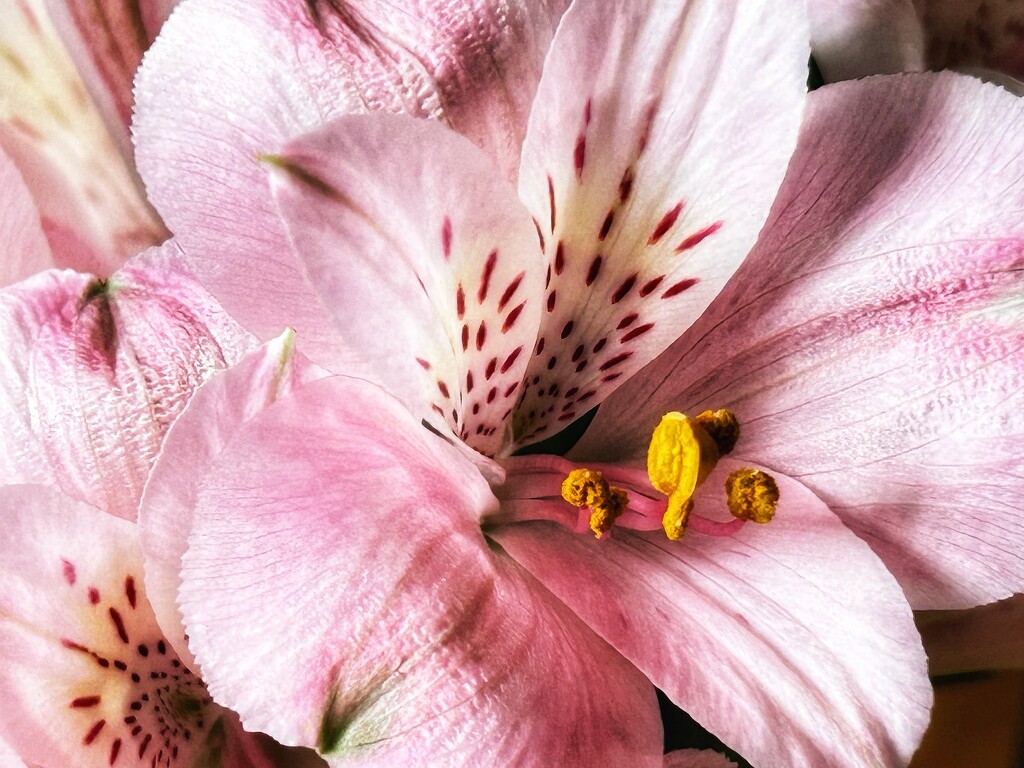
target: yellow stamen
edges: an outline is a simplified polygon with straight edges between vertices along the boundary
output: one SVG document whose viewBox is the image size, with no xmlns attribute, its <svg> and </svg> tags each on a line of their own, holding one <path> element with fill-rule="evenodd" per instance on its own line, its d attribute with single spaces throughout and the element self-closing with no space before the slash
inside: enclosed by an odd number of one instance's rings
<svg viewBox="0 0 1024 768">
<path fill-rule="evenodd" d="M 700 413 L 694 420 L 704 428 L 717 447 L 719 456 L 724 456 L 731 452 L 739 438 L 740 432 L 739 422 L 734 414 L 726 409 L 720 409 L 713 412 L 709 410 Z"/>
<path fill-rule="evenodd" d="M 647 460 L 648 475 L 654 488 L 668 497 L 668 507 L 663 518 L 663 527 L 669 539 L 677 539 L 682 536 L 692 503 L 690 499 L 694 491 L 706 478 L 717 464 L 719 453 L 714 441 L 704 428 L 695 420 L 678 412 L 670 412 L 665 415 L 654 431 L 649 448 Z"/>
<path fill-rule="evenodd" d="M 768 474 L 754 468 L 744 468 L 731 473 L 725 483 L 728 507 L 734 517 L 763 524 L 770 522 L 774 516 L 779 499 L 779 490 L 773 478 Z"/>
<path fill-rule="evenodd" d="M 628 503 L 628 494 L 622 489 L 609 485 L 601 472 L 580 467 L 571 471 L 562 483 L 561 492 L 563 498 L 572 505 L 581 508 L 586 507 L 590 512 L 590 528 L 599 539 L 611 530 L 616 519 L 622 514 Z"/>
</svg>

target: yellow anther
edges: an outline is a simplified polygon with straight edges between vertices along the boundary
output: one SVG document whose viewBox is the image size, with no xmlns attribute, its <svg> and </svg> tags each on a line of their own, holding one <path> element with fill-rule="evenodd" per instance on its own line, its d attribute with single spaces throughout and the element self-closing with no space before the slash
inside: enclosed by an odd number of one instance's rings
<svg viewBox="0 0 1024 768">
<path fill-rule="evenodd" d="M 721 409 L 714 411 L 707 410 L 701 413 L 695 418 L 696 422 L 701 425 L 715 443 L 719 456 L 724 456 L 732 451 L 740 435 L 739 423 L 735 415 L 727 409 Z"/>
<path fill-rule="evenodd" d="M 653 487 L 668 497 L 668 508 L 663 519 L 663 526 L 669 538 L 676 539 L 682 535 L 691 504 L 687 504 L 694 491 L 706 478 L 718 461 L 719 454 L 716 445 L 705 429 L 695 420 L 679 412 L 670 412 L 665 415 L 654 431 L 648 451 L 647 462 L 648 475 Z"/>
<path fill-rule="evenodd" d="M 628 494 L 622 489 L 609 485 L 601 472 L 580 467 L 571 471 L 562 483 L 561 494 L 566 501 L 579 508 L 587 508 L 590 512 L 590 528 L 598 538 L 610 531 L 616 519 L 622 514 L 628 503 Z"/>
<path fill-rule="evenodd" d="M 744 468 L 731 473 L 725 483 L 728 507 L 734 517 L 763 524 L 771 521 L 774 516 L 779 497 L 779 491 L 776 483 L 770 475 L 759 470 L 751 468 Z"/>
</svg>

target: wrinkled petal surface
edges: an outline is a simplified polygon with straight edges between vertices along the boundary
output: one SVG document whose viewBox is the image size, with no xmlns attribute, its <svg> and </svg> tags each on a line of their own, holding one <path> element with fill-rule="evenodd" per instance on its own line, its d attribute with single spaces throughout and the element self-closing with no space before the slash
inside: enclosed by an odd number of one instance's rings
<svg viewBox="0 0 1024 768">
<path fill-rule="evenodd" d="M 265 171 L 258 163 L 257 154 L 277 151 L 283 143 L 339 114 L 382 110 L 442 120 L 484 147 L 503 170 L 513 173 L 543 57 L 566 0 L 517 0 L 499 5 L 487 0 L 448 0 L 444 2 L 372 3 L 311 2 L 321 26 L 316 26 L 306 4 L 289 0 L 194 0 L 176 10 L 140 70 L 135 134 L 138 164 L 154 204 L 184 245 L 205 244 L 193 253 L 193 270 L 234 317 L 263 339 L 275 336 L 287 325 L 295 327 L 312 359 L 320 362 L 319 349 L 331 350 L 330 324 L 286 243 L 283 228 L 273 212 Z"/>
<path fill-rule="evenodd" d="M 236 717 L 212 703 L 203 683 L 168 648 L 148 604 L 142 582 L 142 563 L 134 525 L 72 500 L 54 490 L 36 486 L 6 486 L 0 489 L 0 507 L 5 527 L 0 572 L 0 674 L 0 733 L 28 764 L 51 768 L 107 768 L 111 766 L 152 766 L 173 757 L 176 765 L 216 765 L 228 768 L 262 768 L 272 765 L 262 754 L 261 738 L 242 732 Z"/>
<path fill-rule="evenodd" d="M 807 29 L 802 2 L 746 3 L 697 0 L 668 3 L 639 0 L 613 3 L 583 0 L 567 11 L 554 39 L 531 115 L 523 156 L 519 193 L 536 220 L 550 266 L 541 332 L 528 373 L 530 386 L 517 413 L 516 436 L 528 442 L 555 431 L 590 408 L 677 338 L 706 308 L 753 245 L 780 184 L 797 136 L 806 91 Z"/>
<path fill-rule="evenodd" d="M 337 376 L 308 384 L 275 403 L 242 427 L 203 480 L 183 566 L 182 609 L 193 650 L 216 697 L 238 710 L 247 727 L 263 729 L 285 743 L 317 745 L 332 766 L 661 765 L 661 725 L 649 682 L 504 555 L 490 552 L 477 525 L 481 514 L 497 505 L 484 479 L 461 453 L 421 427 L 398 403 L 368 383 Z"/>
<path fill-rule="evenodd" d="M 55 27 L 73 60 L 90 95 L 99 108 L 110 131 L 126 158 L 132 157 L 128 130 L 132 117 L 133 96 L 132 89 L 134 76 L 146 50 L 156 37 L 163 23 L 179 0 L 106 0 L 102 3 L 91 0 L 44 0 Z"/>
<path fill-rule="evenodd" d="M 0 292 L 0 335 L 7 345 L 0 369 L 0 480 L 4 483 L 41 483 L 59 486 L 69 495 L 120 516 L 134 519 L 142 488 L 165 433 L 195 388 L 215 370 L 235 362 L 251 343 L 251 338 L 229 319 L 206 292 L 177 269 L 173 242 L 135 261 L 105 282 L 74 272 L 50 270 Z"/>
<path fill-rule="evenodd" d="M 165 238 L 166 232 L 145 201 L 133 172 L 118 150 L 52 26 L 41 0 L 9 0 L 0 6 L 0 148 L 14 160 L 35 201 L 57 266 L 92 272 L 106 278 L 128 258 Z"/>
<path fill-rule="evenodd" d="M 742 425 L 736 453 L 801 480 L 873 547 L 899 579 L 915 608 L 968 607 L 1024 590 L 1024 492 L 1020 484 L 1024 414 L 1019 401 L 1024 382 L 1024 164 L 1023 104 L 1005 91 L 953 74 L 878 78 L 815 91 L 801 146 L 761 243 L 726 292 L 694 328 L 602 410 L 579 447 L 578 455 L 601 455 L 641 451 L 662 412 L 731 407 Z"/>
<path fill-rule="evenodd" d="M 26 186 L 15 164 L 0 150 L 0 241 L 4 249 L 0 263 L 0 287 L 11 284 L 54 265 L 48 244 L 40 226 L 39 213 Z"/>
<path fill-rule="evenodd" d="M 766 526 L 749 524 L 733 537 L 704 536 L 691 532 L 675 543 L 660 533 L 642 534 L 616 530 L 608 541 L 579 535 L 547 521 L 503 526 L 490 533 L 509 553 L 696 720 L 756 765 L 905 765 L 928 723 L 931 695 L 923 649 L 902 591 L 877 557 L 812 494 L 795 481 L 776 475 L 782 499 L 775 519 Z M 695 514 L 726 516 L 723 480 L 738 464 L 726 460 L 696 495 Z"/>
<path fill-rule="evenodd" d="M 811 25 L 812 52 L 826 83 L 868 76 L 925 70 L 925 36 L 913 0 L 809 0 L 808 7 Z"/>
<path fill-rule="evenodd" d="M 216 374 L 198 389 L 168 432 L 160 455 L 147 482 L 140 506 L 138 519 L 141 541 L 146 563 L 146 587 L 155 615 L 165 634 L 182 659 L 191 660 L 178 605 L 181 559 L 186 550 L 198 485 L 204 471 L 242 424 L 300 384 L 324 375 L 295 350 L 295 335 L 290 331 L 248 354 L 232 367 Z"/>
<path fill-rule="evenodd" d="M 288 145 L 276 162 L 275 194 L 295 247 L 337 328 L 342 372 L 371 379 L 400 399 L 414 414 L 486 454 L 494 455 L 505 442 L 506 428 L 536 336 L 541 310 L 543 268 L 535 230 L 511 186 L 495 172 L 484 154 L 461 136 L 432 122 L 382 114 L 342 118 Z"/>
</svg>

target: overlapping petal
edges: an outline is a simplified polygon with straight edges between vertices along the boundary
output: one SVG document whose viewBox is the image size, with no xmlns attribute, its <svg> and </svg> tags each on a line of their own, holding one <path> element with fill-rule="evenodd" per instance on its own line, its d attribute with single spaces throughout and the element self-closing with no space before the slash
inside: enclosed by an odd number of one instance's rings
<svg viewBox="0 0 1024 768">
<path fill-rule="evenodd" d="M 1024 186 L 1015 159 L 1024 149 L 1024 106 L 1007 92 L 955 74 L 879 78 L 825 88 L 814 93 L 801 144 L 762 241 L 724 294 L 695 327 L 602 409 L 579 453 L 636 451 L 664 410 L 730 407 L 744 426 L 737 453 L 794 477 L 810 487 L 875 549 L 900 580 L 916 608 L 968 607 L 1020 591 L 1023 538 L 1020 469 L 1024 431 L 1019 395 L 1024 385 Z"/>
<path fill-rule="evenodd" d="M 145 201 L 133 172 L 117 149 L 66 52 L 55 33 L 40 0 L 11 0 L 0 5 L 0 126 L 0 147 L 16 164 L 35 201 L 56 265 L 108 276 L 129 257 L 166 238 L 166 232 Z"/>
<path fill-rule="evenodd" d="M 336 115 L 377 109 L 442 120 L 480 144 L 510 173 L 516 166 L 528 108 L 549 41 L 566 0 L 519 0 L 498 5 L 484 0 L 358 4 L 312 0 L 307 4 L 285 0 L 194 0 L 176 10 L 140 70 L 135 131 L 138 164 L 153 203 L 186 247 L 200 243 L 191 263 L 200 279 L 242 324 L 263 338 L 275 337 L 286 324 L 295 327 L 314 361 L 320 348 L 330 350 L 333 337 L 323 308 L 304 280 L 273 211 L 264 169 L 258 163 L 257 154 L 277 151 L 284 142 Z M 316 9 L 317 27 L 307 5 Z"/>
<path fill-rule="evenodd" d="M 527 441 L 544 436 L 585 412 L 677 338 L 705 309 L 752 247 L 781 181 L 797 136 L 806 88 L 807 24 L 802 3 L 673 2 L 581 0 L 566 13 L 553 42 L 531 114 L 520 175 L 520 193 L 541 231 L 549 264 L 542 331 L 527 375 L 531 383 L 517 417 L 517 436 Z"/>
<path fill-rule="evenodd" d="M 8 285 L 53 266 L 53 261 L 48 244 L 40 226 L 39 214 L 28 190 L 17 168 L 9 158 L 0 151 L 0 241 L 4 247 L 3 257 L 0 261 L 0 287 Z"/>
<path fill-rule="evenodd" d="M 251 338 L 234 323 L 203 289 L 179 271 L 173 242 L 137 259 L 106 281 L 68 271 L 49 270 L 0 292 L 0 327 L 7 346 L 0 368 L 0 434 L 0 479 L 5 483 L 33 482 L 57 485 L 72 497 L 132 520 L 143 486 L 163 436 L 196 387 L 215 370 L 235 362 L 251 343 Z"/>
<path fill-rule="evenodd" d="M 905 765 L 927 726 L 931 697 L 925 658 L 905 597 L 880 560 L 815 497 L 798 483 L 777 475 L 781 498 L 777 517 L 767 526 L 748 525 L 732 538 L 690 533 L 678 542 L 669 542 L 661 532 L 643 535 L 617 530 L 610 540 L 595 540 L 547 522 L 502 526 L 489 533 L 519 562 L 701 724 L 756 765 Z M 702 515 L 727 515 L 722 483 L 737 463 L 726 460 L 696 495 L 696 508 Z"/>
<path fill-rule="evenodd" d="M 479 517 L 497 503 L 479 472 L 461 453 L 425 430 L 397 402 L 366 382 L 339 377 L 312 382 L 271 406 L 242 427 L 203 480 L 183 568 L 182 607 L 192 647 L 215 696 L 239 710 L 247 727 L 261 728 L 289 744 L 316 744 L 332 765 L 662 765 L 660 726 L 651 684 L 506 557 L 489 550 L 478 526 Z"/>
<path fill-rule="evenodd" d="M 506 429 L 535 340 L 541 312 L 543 268 L 535 229 L 511 186 L 496 172 L 487 157 L 463 137 L 431 121 L 381 114 L 343 117 L 287 145 L 275 160 L 275 195 L 295 248 L 338 331 L 337 359 L 345 361 L 344 373 L 371 379 L 399 398 L 415 415 L 483 453 L 493 456 L 506 442 Z"/>
<path fill-rule="evenodd" d="M 102 115 L 111 134 L 126 158 L 130 159 L 132 154 L 128 130 L 132 119 L 133 96 L 132 91 L 134 77 L 146 50 L 156 37 L 163 23 L 179 0 L 107 0 L 101 3 L 90 0 L 44 0 L 55 28 L 72 58 L 79 74 Z"/>
<path fill-rule="evenodd" d="M 272 765 L 263 753 L 262 738 L 242 732 L 236 717 L 212 703 L 201 681 L 167 647 L 149 607 L 142 581 L 142 562 L 133 525 L 64 496 L 57 491 L 37 486 L 6 486 L 0 489 L 0 505 L 6 532 L 0 566 L 0 691 L 5 705 L 0 708 L 0 734 L 28 764 L 51 768 L 107 768 L 112 765 L 162 765 L 173 760 L 182 765 L 214 764 L 234 768 L 264 768 Z M 292 755 L 293 761 L 281 765 L 298 765 L 302 755 Z"/>
<path fill-rule="evenodd" d="M 155 464 L 139 506 L 138 520 L 141 544 L 146 560 L 146 587 L 155 615 L 167 638 L 182 659 L 191 660 L 178 605 L 181 559 L 186 550 L 198 485 L 204 471 L 242 424 L 300 384 L 325 375 L 296 351 L 294 333 L 290 331 L 249 353 L 229 369 L 218 373 L 196 391 L 167 434 L 162 448 L 163 459 Z"/>
</svg>

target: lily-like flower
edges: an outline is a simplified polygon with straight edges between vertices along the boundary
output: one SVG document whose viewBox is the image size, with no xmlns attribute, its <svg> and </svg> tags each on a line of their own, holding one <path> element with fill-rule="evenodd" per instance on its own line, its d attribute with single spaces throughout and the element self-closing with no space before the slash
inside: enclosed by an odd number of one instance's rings
<svg viewBox="0 0 1024 768">
<path fill-rule="evenodd" d="M 1022 589 L 1020 487 L 1009 467 L 1020 458 L 1020 291 L 1019 169 L 980 140 L 997 130 L 1015 147 L 1021 106 L 1005 92 L 954 76 L 886 79 L 825 89 L 812 96 L 800 143 L 778 196 L 803 103 L 804 27 L 796 9 L 631 3 L 608 8 L 578 1 L 561 20 L 533 101 L 514 190 L 484 152 L 436 123 L 384 115 L 340 118 L 263 156 L 294 251 L 267 251 L 273 296 L 253 291 L 250 261 L 230 251 L 202 273 L 249 318 L 314 317 L 302 302 L 314 291 L 334 330 L 313 338 L 314 358 L 369 378 L 319 377 L 273 399 L 231 370 L 220 394 L 193 401 L 172 430 L 142 506 L 147 555 L 163 546 L 157 614 L 171 637 L 181 622 L 215 696 L 284 743 L 317 746 L 333 765 L 661 765 L 661 734 L 652 683 L 755 764 L 899 764 L 908 760 L 927 721 L 930 691 L 909 605 L 876 551 L 920 606 L 982 603 Z M 174 16 L 140 79 L 139 157 L 162 147 L 179 173 L 192 168 L 161 132 L 160 69 L 186 63 L 222 17 L 198 0 Z M 254 101 L 225 128 L 199 92 L 192 117 L 205 146 L 255 154 L 284 108 Z M 768 526 L 731 521 L 725 478 L 749 467 L 773 476 L 780 508 Z M 196 225 L 196 236 L 232 240 L 239 224 L 212 224 L 214 209 L 166 172 L 147 176 L 168 195 L 157 206 Z M 553 432 L 604 400 L 597 420 L 572 458 L 510 456 L 515 448 Z M 731 456 L 697 415 L 723 407 L 732 410 L 741 431 Z M 317 68 L 290 94 L 331 114 L 339 109 Z M 574 469 L 599 473 L 608 485 L 602 496 L 561 492 Z M 663 533 L 664 512 L 691 504 L 689 532 L 674 542 Z M 219 420 L 211 440 L 194 440 L 228 403 L 272 403 Z M 279 242 L 276 225 L 248 218 L 248 243 Z M 637 467 L 666 449 L 689 473 Z M 654 427 L 677 411 L 684 438 L 664 438 Z M 291 253 L 304 264 L 310 284 L 290 283 Z M 268 33 L 286 52 L 309 49 Z"/>
<path fill-rule="evenodd" d="M 948 68 L 980 74 L 999 80 L 997 72 L 1019 80 L 1024 78 L 1024 10 L 1009 0 L 901 0 L 811 0 L 809 4 L 813 51 L 826 81 L 831 82 L 873 74 Z"/>
<path fill-rule="evenodd" d="M 283 750 L 266 737 L 243 732 L 236 716 L 214 703 L 194 669 L 178 657 L 156 623 L 145 592 L 143 567 L 136 526 L 44 486 L 0 486 L 0 503 L 6 531 L 0 594 L 0 686 L 5 701 L 0 710 L 0 729 L 24 765 L 110 768 L 115 766 L 235 766 L 239 768 L 272 768 L 277 765 L 314 766 L 320 762 L 310 753 Z"/>
</svg>

